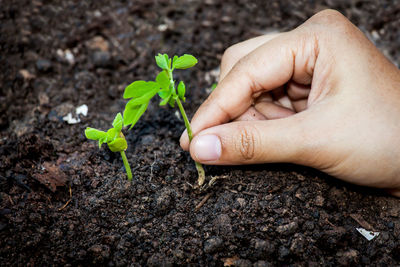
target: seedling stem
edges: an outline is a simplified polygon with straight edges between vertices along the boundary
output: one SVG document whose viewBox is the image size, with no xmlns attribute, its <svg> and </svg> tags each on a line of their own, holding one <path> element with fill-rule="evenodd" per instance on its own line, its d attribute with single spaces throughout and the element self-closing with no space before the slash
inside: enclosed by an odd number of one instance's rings
<svg viewBox="0 0 400 267">
<path fill-rule="evenodd" d="M 193 138 L 193 136 L 189 120 L 188 119 L 182 104 L 178 97 L 177 102 L 178 106 L 183 118 L 187 132 L 189 140 L 189 142 L 191 142 Z M 201 164 L 196 161 L 195 160 L 195 164 L 198 174 L 198 184 L 200 187 L 204 184 L 205 178 L 205 172 L 203 167 L 202 164 Z"/>
<path fill-rule="evenodd" d="M 175 82 L 173 79 L 172 69 L 167 69 L 168 75 L 170 82 L 170 87 L 172 88 L 173 96 L 172 96 L 175 100 L 177 104 L 183 118 L 184 122 L 187 132 L 189 140 L 190 143 L 193 139 L 193 135 L 189 120 L 187 116 L 183 106 L 179 98 L 176 93 Z M 195 166 L 197 170 L 198 174 L 198 186 L 201 186 L 200 187 L 204 184 L 205 178 L 205 172 L 203 166 L 199 163 L 195 161 Z"/>
<path fill-rule="evenodd" d="M 130 166 L 126 156 L 125 151 L 120 151 L 121 156 L 123 161 L 123 165 L 124 164 L 128 179 L 130 182 L 132 179 L 132 174 Z"/>
</svg>

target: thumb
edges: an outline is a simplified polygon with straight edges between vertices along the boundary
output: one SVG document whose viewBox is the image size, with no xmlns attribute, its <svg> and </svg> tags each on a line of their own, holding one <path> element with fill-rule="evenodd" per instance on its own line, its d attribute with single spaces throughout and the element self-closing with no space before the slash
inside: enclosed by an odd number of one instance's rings
<svg viewBox="0 0 400 267">
<path fill-rule="evenodd" d="M 310 137 L 313 133 L 307 130 L 305 126 L 303 113 L 281 119 L 260 121 L 241 121 L 233 122 L 209 128 L 199 133 L 195 136 L 190 144 L 190 152 L 193 159 L 198 162 L 206 164 L 221 165 L 252 164 L 261 163 L 284 162 L 308 165 L 310 153 L 306 152 L 313 146 L 314 139 Z"/>
</svg>

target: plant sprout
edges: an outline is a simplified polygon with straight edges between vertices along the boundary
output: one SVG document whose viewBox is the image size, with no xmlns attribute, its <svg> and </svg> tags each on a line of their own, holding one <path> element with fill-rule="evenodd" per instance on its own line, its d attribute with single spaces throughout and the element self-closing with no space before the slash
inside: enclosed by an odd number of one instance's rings
<svg viewBox="0 0 400 267">
<path fill-rule="evenodd" d="M 121 114 L 122 113 L 118 113 L 114 119 L 112 124 L 113 128 L 110 129 L 106 132 L 92 128 L 88 127 L 86 128 L 85 133 L 86 138 L 93 140 L 97 140 L 100 149 L 103 143 L 107 143 L 109 149 L 113 152 L 120 152 L 126 171 L 129 180 L 132 180 L 132 173 L 125 152 L 128 146 L 125 137 L 121 131 L 123 126 L 123 118 Z"/>
<path fill-rule="evenodd" d="M 131 99 L 126 105 L 124 112 L 124 126 L 130 126 L 130 130 L 143 114 L 146 110 L 151 99 L 157 94 L 158 94 L 161 99 L 160 106 L 168 104 L 174 109 L 176 103 L 182 115 L 189 139 L 191 142 L 193 135 L 189 121 L 181 101 L 185 102 L 186 87 L 183 81 L 180 81 L 177 86 L 173 77 L 173 71 L 176 69 L 186 69 L 194 66 L 198 61 L 194 56 L 186 54 L 179 57 L 174 55 L 173 59 L 169 58 L 167 54 L 158 54 L 155 58 L 157 64 L 162 70 L 157 76 L 155 81 L 135 81 L 125 88 L 123 97 L 126 99 Z M 205 173 L 201 164 L 195 161 L 195 165 L 198 172 L 198 185 L 203 186 L 205 179 Z"/>
</svg>

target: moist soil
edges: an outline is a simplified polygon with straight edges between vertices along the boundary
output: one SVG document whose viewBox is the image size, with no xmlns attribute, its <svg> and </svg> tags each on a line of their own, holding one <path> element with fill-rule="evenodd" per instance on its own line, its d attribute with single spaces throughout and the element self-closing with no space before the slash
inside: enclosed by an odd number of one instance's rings
<svg viewBox="0 0 400 267">
<path fill-rule="evenodd" d="M 127 153 L 134 176 L 132 183 L 127 180 L 120 155 L 87 140 L 83 133 L 87 126 L 103 129 L 109 128 L 116 113 L 122 111 L 126 101 L 122 99 L 123 89 L 131 82 L 139 79 L 152 80 L 157 72 L 153 56 L 159 52 L 175 54 L 191 53 L 200 59 L 196 68 L 178 73 L 179 78 L 186 81 L 189 93 L 185 105 L 190 118 L 206 98 L 212 85 L 217 79 L 219 62 L 225 49 L 234 43 L 269 32 L 292 29 L 317 11 L 330 7 L 339 10 L 351 20 L 396 64 L 400 64 L 400 3 L 396 1 L 267 1 L 146 1 L 70 1 L 21 0 L 17 1 L 1 1 L 0 10 L 0 201 L 0 261 L 2 266 L 84 265 L 133 266 L 163 266 L 186 265 L 221 266 L 322 265 L 394 265 L 400 262 L 400 200 L 387 196 L 384 192 L 348 185 L 315 170 L 287 164 L 230 167 L 206 166 L 207 181 L 213 178 L 216 182 L 201 192 L 192 188 L 196 181 L 196 171 L 189 154 L 179 148 L 179 137 L 185 126 L 172 108 L 158 106 L 158 101 L 152 101 L 147 112 L 131 131 L 125 131 L 129 146 Z M 84 103 L 89 107 L 88 116 L 80 115 L 80 123 L 68 124 L 62 118 Z M 379 236 L 369 241 L 356 231 L 358 227 L 379 232 Z"/>
</svg>

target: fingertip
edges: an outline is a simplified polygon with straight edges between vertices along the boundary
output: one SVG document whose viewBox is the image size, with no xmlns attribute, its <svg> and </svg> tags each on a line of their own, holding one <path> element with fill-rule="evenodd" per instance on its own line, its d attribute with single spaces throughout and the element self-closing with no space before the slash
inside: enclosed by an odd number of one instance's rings
<svg viewBox="0 0 400 267">
<path fill-rule="evenodd" d="M 196 162 L 205 163 L 205 164 L 209 163 L 213 163 L 217 162 L 220 158 L 222 153 L 222 145 L 220 139 L 217 135 L 211 134 L 207 134 L 201 135 L 195 137 L 190 144 L 190 152 L 192 157 Z"/>
<path fill-rule="evenodd" d="M 180 141 L 180 145 L 183 150 L 188 151 L 189 149 L 189 140 L 186 128 L 182 134 L 181 133 Z"/>
</svg>

